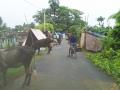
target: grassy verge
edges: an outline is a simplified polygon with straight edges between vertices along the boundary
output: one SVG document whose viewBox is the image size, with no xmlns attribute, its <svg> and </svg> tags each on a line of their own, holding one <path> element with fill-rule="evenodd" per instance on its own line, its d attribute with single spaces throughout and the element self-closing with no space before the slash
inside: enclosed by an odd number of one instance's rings
<svg viewBox="0 0 120 90">
<path fill-rule="evenodd" d="M 115 58 L 111 60 L 107 58 L 103 57 L 101 53 L 89 53 L 91 52 L 87 53 L 87 58 L 90 60 L 98 67 L 102 70 L 104 71 L 109 75 L 113 77 L 113 78 L 120 87 L 120 58 Z"/>
<path fill-rule="evenodd" d="M 7 72 L 7 78 L 10 79 L 16 78 L 20 76 L 24 73 L 24 68 L 25 67 L 21 66 L 17 68 L 9 68 Z"/>
</svg>

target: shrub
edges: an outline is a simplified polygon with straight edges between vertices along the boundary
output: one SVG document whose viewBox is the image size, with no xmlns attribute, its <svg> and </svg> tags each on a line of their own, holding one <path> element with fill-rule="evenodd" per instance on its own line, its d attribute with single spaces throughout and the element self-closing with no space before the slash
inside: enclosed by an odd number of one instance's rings
<svg viewBox="0 0 120 90">
<path fill-rule="evenodd" d="M 111 47 L 110 49 L 106 49 L 101 52 L 103 53 L 101 53 L 104 58 L 109 58 L 107 59 L 111 60 L 115 57 L 116 53 Z"/>
</svg>

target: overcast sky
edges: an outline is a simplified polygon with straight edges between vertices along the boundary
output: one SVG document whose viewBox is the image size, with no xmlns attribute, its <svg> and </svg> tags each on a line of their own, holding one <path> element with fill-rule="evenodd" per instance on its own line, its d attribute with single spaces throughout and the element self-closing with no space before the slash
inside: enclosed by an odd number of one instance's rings
<svg viewBox="0 0 120 90">
<path fill-rule="evenodd" d="M 25 22 L 27 23 L 28 21 L 28 23 L 33 21 L 32 16 L 36 14 L 37 11 L 42 9 L 45 8 L 49 7 L 48 2 L 48 0 L 0 0 L 0 15 L 5 23 L 10 27 L 14 27 L 16 25 L 21 25 Z M 96 20 L 97 17 L 102 16 L 106 18 L 106 20 L 107 22 L 107 18 L 111 15 L 119 11 L 120 9 L 120 0 L 58 0 L 60 1 L 60 5 L 62 5 L 66 6 L 70 8 L 77 9 L 85 13 L 83 16 L 83 19 L 85 19 L 85 16 L 88 17 L 88 21 L 89 25 L 95 25 L 99 23 Z M 112 20 L 110 24 L 113 25 Z M 25 16 L 26 16 L 27 20 L 26 22 Z M 106 26 L 108 24 L 105 22 Z"/>
</svg>

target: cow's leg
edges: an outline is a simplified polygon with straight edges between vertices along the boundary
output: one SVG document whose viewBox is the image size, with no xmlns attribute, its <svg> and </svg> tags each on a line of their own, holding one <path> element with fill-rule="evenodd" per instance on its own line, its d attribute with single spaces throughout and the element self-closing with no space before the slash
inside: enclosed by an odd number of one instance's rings
<svg viewBox="0 0 120 90">
<path fill-rule="evenodd" d="M 29 86 L 31 79 L 32 73 L 32 69 L 29 67 L 25 67 L 25 71 L 26 75 L 24 80 L 23 87 L 26 85 Z"/>
<path fill-rule="evenodd" d="M 26 73 L 23 85 L 23 88 L 25 86 L 27 81 L 28 75 Z"/>
<path fill-rule="evenodd" d="M 2 80 L 3 78 L 2 84 L 5 85 L 7 84 L 6 76 L 7 70 L 7 66 L 5 62 L 1 60 L 0 63 L 0 69 L 2 76 Z"/>
<path fill-rule="evenodd" d="M 52 49 L 52 46 L 50 46 L 52 45 L 48 46 L 48 53 L 46 54 L 50 54 L 50 53 Z"/>
<path fill-rule="evenodd" d="M 26 84 L 28 87 L 30 84 L 31 78 L 33 69 L 32 68 L 30 65 L 27 75 L 28 73 L 28 78 Z"/>
<path fill-rule="evenodd" d="M 23 82 L 23 87 L 26 85 L 27 86 L 31 85 L 30 84 L 32 74 L 28 73 L 30 74 L 26 74 L 24 84 Z"/>
<path fill-rule="evenodd" d="M 5 87 L 7 85 L 7 81 L 6 76 L 7 70 L 6 68 L 3 72 L 3 83 Z"/>
<path fill-rule="evenodd" d="M 28 87 L 30 84 L 32 74 L 30 73 L 29 72 L 28 79 L 28 80 L 26 84 Z"/>
</svg>

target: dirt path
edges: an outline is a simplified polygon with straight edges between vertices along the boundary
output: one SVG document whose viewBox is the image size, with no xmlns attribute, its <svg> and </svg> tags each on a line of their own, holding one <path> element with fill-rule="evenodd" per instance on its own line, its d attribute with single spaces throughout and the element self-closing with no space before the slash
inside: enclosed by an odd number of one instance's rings
<svg viewBox="0 0 120 90">
<path fill-rule="evenodd" d="M 24 78 L 23 77 L 23 76 L 14 81 L 11 81 L 8 86 L 3 89 L 0 89 L 1 90 L 118 90 L 116 85 L 112 80 L 112 79 L 100 71 L 89 62 L 90 61 L 86 59 L 82 52 L 76 54 L 78 55 L 77 59 L 74 59 L 67 57 L 68 53 L 68 46 L 66 42 L 67 41 L 63 41 L 62 45 L 55 47 L 50 55 L 44 55 L 39 62 L 36 63 L 37 71 L 37 76 L 33 75 L 31 84 L 29 87 L 21 88 L 21 84 Z"/>
</svg>

